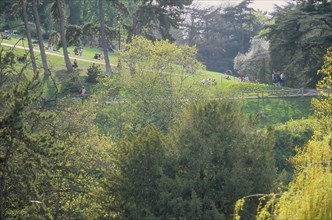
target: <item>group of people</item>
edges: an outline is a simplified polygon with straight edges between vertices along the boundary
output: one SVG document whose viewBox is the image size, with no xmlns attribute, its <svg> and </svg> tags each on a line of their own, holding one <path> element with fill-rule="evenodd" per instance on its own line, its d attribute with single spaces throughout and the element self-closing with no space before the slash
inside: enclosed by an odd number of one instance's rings
<svg viewBox="0 0 332 220">
<path fill-rule="evenodd" d="M 103 54 L 98 54 L 96 53 L 93 58 L 96 59 L 100 60 L 104 58 L 102 55 Z"/>
<path fill-rule="evenodd" d="M 278 86 L 282 86 L 284 79 L 285 78 L 283 73 L 278 72 L 280 71 L 275 72 L 277 71 L 273 71 L 272 76 L 273 85 Z"/>
<path fill-rule="evenodd" d="M 83 52 L 83 48 L 79 47 L 77 48 L 75 48 L 74 51 L 75 55 L 77 55 L 82 56 Z"/>
<path fill-rule="evenodd" d="M 238 79 L 239 82 L 249 82 L 249 77 L 242 72 L 241 71 Z"/>
<path fill-rule="evenodd" d="M 214 85 L 218 84 L 217 83 L 215 79 L 213 78 L 206 78 L 208 79 L 203 79 L 201 82 L 201 84 Z"/>
<path fill-rule="evenodd" d="M 17 61 L 21 63 L 25 63 L 27 58 L 27 55 L 25 54 L 22 56 L 17 56 Z"/>
</svg>

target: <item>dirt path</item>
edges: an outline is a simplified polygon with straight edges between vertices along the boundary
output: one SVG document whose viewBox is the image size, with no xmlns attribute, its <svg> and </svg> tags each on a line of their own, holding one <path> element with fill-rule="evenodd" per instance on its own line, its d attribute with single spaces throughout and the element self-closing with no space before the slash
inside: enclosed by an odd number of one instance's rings
<svg viewBox="0 0 332 220">
<path fill-rule="evenodd" d="M 98 64 L 105 65 L 105 63 L 97 60 L 92 60 L 81 58 L 74 56 L 69 56 L 70 59 L 76 59 L 77 61 L 81 61 L 86 62 Z M 7 46 L 12 48 L 14 47 L 18 49 L 22 49 L 27 51 L 30 50 L 26 47 L 18 45 L 11 44 L 2 42 L 0 42 L 0 45 Z M 59 57 L 63 57 L 63 55 L 61 53 L 53 51 L 47 51 L 46 49 L 45 53 L 48 55 L 50 55 Z M 38 49 L 34 49 L 33 48 L 34 52 L 40 53 L 40 50 Z M 114 64 L 109 64 L 112 66 L 117 66 Z"/>
</svg>

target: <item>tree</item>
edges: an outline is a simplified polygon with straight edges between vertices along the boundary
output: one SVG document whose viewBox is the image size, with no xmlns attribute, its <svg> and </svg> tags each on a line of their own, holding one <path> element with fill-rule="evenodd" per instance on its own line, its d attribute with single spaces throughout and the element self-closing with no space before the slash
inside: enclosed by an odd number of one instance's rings
<svg viewBox="0 0 332 220">
<path fill-rule="evenodd" d="M 38 218 L 42 216 L 47 217 L 47 211 L 43 203 L 37 205 L 33 201 L 39 202 L 43 193 L 40 189 L 38 184 L 41 176 L 47 175 L 47 159 L 53 144 L 52 135 L 46 131 L 52 123 L 52 117 L 48 114 L 44 112 L 35 110 L 36 101 L 40 96 L 42 87 L 36 75 L 32 78 L 25 72 L 26 66 L 19 70 L 15 69 L 14 64 L 6 64 L 11 65 L 14 74 L 10 74 L 10 68 L 3 68 L 1 75 L 5 77 L 0 86 L 0 98 L 2 101 L 0 105 L 1 110 L 0 121 L 0 219 L 21 218 L 25 217 Z M 29 212 L 35 210 L 38 206 L 38 210 L 33 215 Z"/>
<path fill-rule="evenodd" d="M 201 10 L 197 9 L 189 10 L 190 23 L 184 25 L 185 27 L 190 45 L 193 44 L 197 45 L 198 51 L 198 59 L 206 65 L 208 70 L 225 72 L 228 70 L 233 70 L 233 60 L 238 53 L 245 53 L 249 49 L 251 38 L 258 34 L 258 32 L 262 26 L 261 16 L 249 6 L 250 2 L 249 0 L 245 0 L 238 5 L 224 8 L 213 8 Z"/>
<path fill-rule="evenodd" d="M 332 47 L 331 47 L 327 50 L 327 54 L 325 55 L 324 64 L 320 70 L 317 72 L 323 77 L 317 84 L 317 89 L 320 93 L 322 97 L 321 98 L 313 99 L 312 103 L 314 107 L 316 117 L 325 123 L 327 127 L 328 130 L 331 124 L 332 126 L 332 96 L 331 98 L 332 86 Z"/>
<path fill-rule="evenodd" d="M 152 126 L 142 130 L 140 134 L 134 134 L 130 135 L 122 142 L 120 142 L 112 152 L 112 162 L 113 166 L 108 171 L 103 181 L 104 185 L 104 191 L 102 191 L 100 196 L 105 208 L 106 218 L 112 218 L 115 216 L 121 219 L 133 219 L 162 218 L 165 213 L 162 212 L 163 208 L 159 203 L 162 189 L 160 188 L 161 180 L 163 173 L 165 159 L 166 149 L 163 143 L 163 134 Z"/>
<path fill-rule="evenodd" d="M 236 200 L 249 193 L 255 193 L 268 192 L 273 182 L 275 175 L 271 131 L 265 130 L 257 130 L 253 124 L 254 121 L 246 120 L 237 104 L 233 101 L 224 99 L 220 101 L 210 101 L 189 105 L 181 115 L 181 119 L 171 132 L 171 145 L 175 148 L 178 153 L 177 164 L 175 168 L 176 172 L 175 183 L 170 192 L 171 194 L 167 200 L 166 204 L 175 216 L 171 216 L 175 218 L 194 219 L 230 219 L 233 213 L 233 210 Z M 247 210 L 246 215 L 249 216 L 251 212 Z M 176 203 L 176 207 L 171 205 Z M 256 201 L 252 201 L 252 205 Z"/>
<path fill-rule="evenodd" d="M 26 34 L 28 42 L 30 57 L 31 62 L 34 74 L 37 74 L 37 68 L 36 61 L 33 49 L 31 34 L 30 28 L 28 23 L 27 6 L 27 0 L 23 0 L 22 5 L 22 11 L 24 24 L 26 32 Z"/>
<path fill-rule="evenodd" d="M 64 3 L 63 0 L 55 0 L 54 4 L 52 6 L 51 10 L 53 17 L 53 19 L 59 23 L 60 27 L 60 31 L 61 45 L 63 49 L 63 54 L 67 70 L 68 71 L 73 71 L 73 68 L 69 58 L 67 46 L 66 36 L 65 21 L 64 11 L 63 7 Z"/>
<path fill-rule="evenodd" d="M 38 37 L 38 42 L 40 50 L 41 57 L 44 71 L 44 75 L 46 76 L 50 75 L 50 72 L 48 67 L 47 58 L 45 51 L 42 34 L 41 30 L 41 26 L 39 16 L 37 5 L 37 0 L 32 0 L 33 14 L 35 22 L 37 35 Z"/>
<path fill-rule="evenodd" d="M 194 47 L 182 46 L 178 46 L 167 41 L 158 41 L 154 42 L 140 37 L 135 37 L 130 45 L 126 45 L 127 50 L 119 52 L 119 57 L 125 66 L 130 68 L 122 68 L 116 77 L 102 79 L 101 82 L 102 99 L 110 101 L 110 106 L 105 106 L 100 109 L 98 116 L 100 121 L 99 125 L 103 131 L 111 133 L 114 138 L 122 137 L 124 130 L 128 129 L 132 131 L 137 131 L 149 125 L 155 125 L 159 130 L 167 131 L 172 120 L 178 117 L 179 113 L 185 104 L 184 100 L 191 99 L 200 99 L 204 93 L 201 86 L 194 80 L 194 76 L 204 67 L 196 59 L 196 50 Z"/>
<path fill-rule="evenodd" d="M 154 1 L 146 0 L 140 1 L 134 0 L 136 1 L 129 1 L 127 6 L 131 19 L 132 19 L 129 24 L 125 26 L 128 32 L 127 43 L 128 43 L 132 40 L 134 36 L 142 35 L 150 39 L 168 39 L 173 40 L 169 32 L 171 28 L 177 28 L 179 23 L 181 20 L 181 15 L 184 8 L 192 3 L 192 0 L 182 0 L 168 1 L 158 0 Z"/>
<path fill-rule="evenodd" d="M 104 11 L 104 0 L 99 0 L 99 11 L 100 27 L 100 31 L 101 43 L 103 50 L 104 54 L 105 66 L 106 72 L 105 70 L 106 75 L 111 74 L 110 63 L 108 54 L 108 50 L 109 46 L 106 40 L 105 28 Z"/>
<path fill-rule="evenodd" d="M 83 103 L 79 100 L 56 105 L 58 110 L 52 112 L 55 116 L 53 130 L 57 157 L 50 157 L 48 161 L 50 165 L 49 174 L 44 180 L 44 184 L 40 187 L 45 191 L 43 199 L 51 216 L 55 219 L 77 218 L 82 219 L 93 219 L 102 214 L 103 210 L 97 195 L 102 188 L 101 181 L 106 171 L 112 166 L 110 162 L 111 157 L 110 153 L 113 149 L 110 138 L 107 136 L 98 134 L 98 130 L 94 122 L 96 115 L 95 100 L 87 100 Z"/>
<path fill-rule="evenodd" d="M 327 48 L 330 47 L 332 40 L 331 13 L 332 3 L 330 2 L 315 3 L 315 1 L 305 1 L 305 3 L 294 6 L 287 7 L 276 15 L 274 24 L 268 26 L 270 29 L 267 35 L 270 44 L 271 66 L 273 70 L 280 71 L 285 73 L 290 86 L 298 87 L 305 86 L 314 87 L 321 76 L 316 74 L 317 70 L 322 66 L 323 62 L 322 58 L 324 55 Z"/>
<path fill-rule="evenodd" d="M 83 2 L 79 0 L 67 0 L 66 3 L 68 4 L 68 8 L 70 12 L 69 16 L 68 17 L 68 22 L 69 24 L 78 25 L 82 25 L 85 20 L 84 21 L 84 17 L 83 20 L 81 16 L 82 14 L 82 7 L 84 10 L 86 6 L 87 8 L 87 4 L 86 0 L 83 1 Z"/>
</svg>

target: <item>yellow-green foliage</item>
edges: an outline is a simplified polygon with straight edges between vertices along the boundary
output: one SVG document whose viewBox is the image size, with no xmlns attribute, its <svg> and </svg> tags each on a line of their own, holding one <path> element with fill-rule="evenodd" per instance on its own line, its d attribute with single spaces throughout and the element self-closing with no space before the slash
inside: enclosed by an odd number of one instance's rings
<svg viewBox="0 0 332 220">
<path fill-rule="evenodd" d="M 330 48 L 325 57 L 325 62 L 319 73 L 323 74 L 324 78 L 318 82 L 317 88 L 321 92 L 322 97 L 313 101 L 313 105 L 315 109 L 315 115 L 321 123 L 322 128 L 316 128 L 315 134 L 302 150 L 298 150 L 297 154 L 291 160 L 295 170 L 294 179 L 290 183 L 287 191 L 282 193 L 279 199 L 270 199 L 263 207 L 258 209 L 257 219 L 332 219 L 332 181 L 331 164 L 332 153 L 331 149 L 332 145 L 332 99 L 331 95 L 332 87 L 332 48 Z M 238 206 L 237 212 L 241 209 Z"/>
<path fill-rule="evenodd" d="M 127 45 L 127 50 L 119 52 L 120 58 L 129 68 L 131 74 L 147 74 L 152 72 L 162 74 L 171 74 L 174 76 L 180 77 L 182 79 L 187 77 L 192 74 L 196 73 L 196 71 L 204 69 L 204 67 L 201 63 L 196 60 L 197 49 L 193 47 L 185 46 L 178 46 L 167 41 L 157 41 L 153 42 L 142 37 L 135 37 L 132 41 L 130 45 Z"/>
<path fill-rule="evenodd" d="M 106 77 L 100 80 L 104 87 L 103 91 L 107 90 L 109 94 L 108 99 L 117 99 L 124 102 L 121 105 L 105 106 L 102 111 L 98 111 L 98 117 L 103 119 L 101 126 L 115 137 L 120 137 L 126 127 L 131 130 L 138 130 L 143 127 L 153 124 L 159 128 L 165 130 L 168 128 L 170 122 L 177 117 L 187 100 L 200 99 L 204 97 L 205 88 L 193 82 L 193 78 L 199 70 L 204 68 L 202 64 L 195 59 L 196 51 L 195 47 L 182 46 L 178 46 L 167 41 L 159 41 L 153 42 L 141 37 L 135 37 L 132 42 L 125 51 L 119 52 L 119 58 L 121 61 L 121 67 L 118 74 L 113 77 Z M 114 117 L 109 116 L 114 115 Z"/>
<path fill-rule="evenodd" d="M 58 178 L 53 178 L 51 182 L 49 197 L 52 201 L 53 206 L 50 210 L 52 214 L 56 212 L 56 207 L 61 205 L 61 219 L 69 218 L 84 219 L 92 219 L 101 212 L 101 205 L 97 200 L 96 194 L 100 191 L 100 179 L 102 175 L 110 165 L 110 152 L 112 148 L 109 138 L 98 134 L 97 127 L 93 124 L 96 114 L 94 106 L 94 101 L 90 100 L 80 103 L 81 99 L 76 102 L 72 101 L 68 106 L 64 103 L 58 104 L 63 108 L 60 112 L 56 112 L 56 123 L 55 128 L 57 131 L 55 145 L 62 150 L 59 158 L 55 158 L 51 161 L 54 166 L 52 172 Z M 68 193 L 59 194 L 58 191 L 68 191 Z"/>
<path fill-rule="evenodd" d="M 315 109 L 315 115 L 328 125 L 328 126 L 332 124 L 332 94 L 331 96 L 332 88 L 332 47 L 330 47 L 327 52 L 326 56 L 325 57 L 324 64 L 322 68 L 318 73 L 323 75 L 324 78 L 318 82 L 317 87 L 317 88 L 320 92 L 322 96 L 321 98 L 315 99 L 312 102 L 313 105 Z"/>
<path fill-rule="evenodd" d="M 275 213 L 274 213 L 277 219 L 332 219 L 332 190 L 331 157 L 331 136 L 325 136 L 324 138 L 316 136 L 305 146 L 304 150 L 299 152 L 292 160 L 294 162 L 296 170 L 296 177 L 294 181 L 290 183 L 288 192 L 283 193 L 276 207 Z"/>
<path fill-rule="evenodd" d="M 272 214 L 273 218 L 280 219 L 332 219 L 332 185 L 331 162 L 332 153 L 331 152 L 332 136 L 331 132 L 332 124 L 332 98 L 330 94 L 332 87 L 332 48 L 330 48 L 325 57 L 325 62 L 319 73 L 323 74 L 324 78 L 318 82 L 317 88 L 321 92 L 322 97 L 313 101 L 313 105 L 315 110 L 315 116 L 320 119 L 323 126 L 321 131 L 317 128 L 314 136 L 296 156 L 291 159 L 295 167 L 295 178 L 289 185 L 288 191 L 284 192 L 281 196 L 275 207 L 274 211 L 271 212 L 271 206 L 265 206 L 258 214 L 257 219 L 268 219 L 272 217 L 262 215 L 268 211 Z"/>
</svg>

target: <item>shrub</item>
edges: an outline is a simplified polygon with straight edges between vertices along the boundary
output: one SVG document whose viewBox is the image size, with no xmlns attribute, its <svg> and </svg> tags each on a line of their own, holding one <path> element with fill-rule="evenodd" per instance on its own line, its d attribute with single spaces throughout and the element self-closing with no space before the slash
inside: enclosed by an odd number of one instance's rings
<svg viewBox="0 0 332 220">
<path fill-rule="evenodd" d="M 88 69 L 87 75 L 89 76 L 86 78 L 86 82 L 89 83 L 96 83 L 98 82 L 97 77 L 98 79 L 98 75 L 101 75 L 102 71 L 101 72 L 100 66 L 98 66 L 93 63 L 92 66 L 91 65 Z"/>
<path fill-rule="evenodd" d="M 274 147 L 276 159 L 276 166 L 278 173 L 286 173 L 286 182 L 290 181 L 293 174 L 293 167 L 289 159 L 294 156 L 295 156 L 296 152 L 296 147 L 303 146 L 309 141 L 314 133 L 315 126 L 317 126 L 317 121 L 313 119 L 301 119 L 303 120 L 290 121 L 285 124 L 281 125 L 276 128 L 274 133 L 275 135 L 275 145 Z"/>
<path fill-rule="evenodd" d="M 82 84 L 78 75 L 72 73 L 68 75 L 64 83 L 63 82 L 62 92 L 67 93 L 76 93 L 78 94 L 80 89 L 82 86 Z"/>
</svg>

